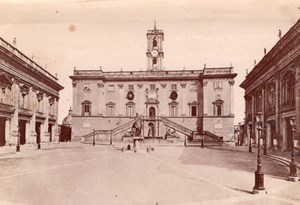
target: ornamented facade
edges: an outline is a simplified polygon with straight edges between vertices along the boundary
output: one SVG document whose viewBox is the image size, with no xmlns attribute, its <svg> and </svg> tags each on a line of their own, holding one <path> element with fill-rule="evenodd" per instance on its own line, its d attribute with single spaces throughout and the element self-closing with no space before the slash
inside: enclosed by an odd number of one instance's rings
<svg viewBox="0 0 300 205">
<path fill-rule="evenodd" d="M 255 120 L 255 116 L 258 111 L 263 112 L 264 124 L 264 134 L 266 141 L 267 147 L 271 148 L 290 149 L 296 144 L 296 140 L 293 143 L 292 136 L 292 128 L 289 121 L 291 117 L 296 117 L 296 135 L 299 140 L 300 123 L 300 21 L 298 21 L 277 43 L 263 58 L 246 77 L 240 86 L 245 89 L 245 106 L 246 110 L 245 123 L 245 133 L 248 137 L 248 143 L 251 137 L 256 144 L 257 140 L 257 132 Z"/>
<path fill-rule="evenodd" d="M 58 111 L 59 91 L 64 88 L 56 82 L 58 79 L 42 68 L 36 63 L 22 53 L 16 48 L 1 38 L 0 39 L 0 124 L 0 146 L 16 144 L 33 144 L 43 142 L 49 142 L 58 140 L 58 126 L 57 121 Z"/>
<path fill-rule="evenodd" d="M 164 70 L 162 65 L 164 56 L 163 46 L 164 36 L 164 32 L 155 28 L 147 32 L 147 48 L 146 52 L 147 60 L 147 71 L 134 71 L 104 72 L 102 69 L 98 70 L 74 70 L 74 74 L 71 76 L 73 87 L 73 98 L 72 131 L 74 135 L 72 139 L 81 137 L 90 133 L 94 130 L 100 130 L 111 134 L 115 131 L 114 139 L 119 138 L 124 134 L 124 130 L 128 129 L 132 126 L 132 122 L 136 113 L 143 115 L 143 126 L 142 135 L 147 138 L 163 138 L 169 129 L 176 130 L 180 137 L 194 135 L 204 131 L 208 134 L 223 137 L 224 141 L 233 138 L 234 113 L 233 115 L 233 91 L 235 74 L 232 67 L 216 68 L 205 68 L 202 70 Z M 118 128 L 122 128 L 120 132 L 117 133 Z"/>
</svg>

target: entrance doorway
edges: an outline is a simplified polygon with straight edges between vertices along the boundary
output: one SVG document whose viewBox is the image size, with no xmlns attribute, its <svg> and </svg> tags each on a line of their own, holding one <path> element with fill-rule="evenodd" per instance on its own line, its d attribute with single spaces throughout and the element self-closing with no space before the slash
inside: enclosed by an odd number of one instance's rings
<svg viewBox="0 0 300 205">
<path fill-rule="evenodd" d="M 270 146 L 273 147 L 275 146 L 275 142 L 274 142 L 276 138 L 275 134 L 276 132 L 276 127 L 275 123 L 277 123 L 273 120 L 268 122 L 270 126 L 270 134 L 271 138 L 270 142 Z"/>
<path fill-rule="evenodd" d="M 286 122 L 287 126 L 286 126 L 287 142 L 287 149 L 290 150 L 292 149 L 294 145 L 293 138 L 292 127 L 290 123 L 290 118 L 286 118 Z"/>
<path fill-rule="evenodd" d="M 48 127 L 49 138 L 49 142 L 52 142 L 52 124 L 49 124 Z"/>
<path fill-rule="evenodd" d="M 151 118 L 155 118 L 156 113 L 155 112 L 155 108 L 154 107 L 150 107 L 149 112 L 149 117 Z"/>
<path fill-rule="evenodd" d="M 148 123 L 148 132 L 147 136 L 150 137 L 154 137 L 155 135 L 155 127 L 154 123 Z"/>
<path fill-rule="evenodd" d="M 36 125 L 35 130 L 37 135 L 36 138 L 36 143 L 39 144 L 40 144 L 41 140 L 40 132 L 41 130 L 41 122 L 36 122 Z"/>
<path fill-rule="evenodd" d="M 20 137 L 19 135 L 20 139 L 20 145 L 24 145 L 26 142 L 26 121 L 24 120 L 19 120 L 19 131 Z"/>
<path fill-rule="evenodd" d="M 5 126 L 6 118 L 2 118 L 1 116 L 0 121 L 0 146 L 4 146 L 6 142 L 5 139 Z"/>
</svg>

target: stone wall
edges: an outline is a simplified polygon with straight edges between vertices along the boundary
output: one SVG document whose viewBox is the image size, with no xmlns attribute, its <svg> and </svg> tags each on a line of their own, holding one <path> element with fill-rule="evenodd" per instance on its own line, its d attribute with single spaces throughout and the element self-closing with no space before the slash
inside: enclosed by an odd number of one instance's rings
<svg viewBox="0 0 300 205">
<path fill-rule="evenodd" d="M 234 118 L 232 117 L 204 117 L 203 120 L 203 129 L 204 131 L 208 131 L 215 134 L 219 136 L 222 136 L 224 141 L 230 140 L 233 139 L 234 135 Z"/>
</svg>

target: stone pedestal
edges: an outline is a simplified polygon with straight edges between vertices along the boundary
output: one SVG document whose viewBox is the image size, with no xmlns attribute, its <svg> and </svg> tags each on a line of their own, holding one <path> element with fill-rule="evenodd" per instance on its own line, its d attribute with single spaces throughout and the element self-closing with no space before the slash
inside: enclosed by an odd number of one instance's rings
<svg viewBox="0 0 300 205">
<path fill-rule="evenodd" d="M 45 132 L 44 135 L 43 143 L 44 142 L 49 143 L 50 141 L 50 133 L 49 132 Z"/>
<path fill-rule="evenodd" d="M 143 137 L 132 137 L 133 141 L 133 148 L 134 152 L 135 152 L 140 149 L 142 148 L 142 144 L 144 139 Z"/>
<path fill-rule="evenodd" d="M 31 135 L 31 142 L 32 144 L 36 144 L 36 139 L 37 135 L 36 132 L 32 131 L 30 135 Z"/>
<path fill-rule="evenodd" d="M 17 130 L 13 130 L 12 133 L 12 138 L 10 143 L 16 145 L 17 144 L 19 139 L 18 140 L 19 136 L 19 131 Z"/>
</svg>

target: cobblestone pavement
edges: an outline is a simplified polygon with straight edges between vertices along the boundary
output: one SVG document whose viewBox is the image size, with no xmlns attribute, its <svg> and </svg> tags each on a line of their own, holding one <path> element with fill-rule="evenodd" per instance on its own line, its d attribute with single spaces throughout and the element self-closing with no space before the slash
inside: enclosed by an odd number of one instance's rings
<svg viewBox="0 0 300 205">
<path fill-rule="evenodd" d="M 0 204 L 139 204 L 159 205 L 170 204 L 300 204 L 300 197 L 298 193 L 300 182 L 287 182 L 288 169 L 267 158 L 263 158 L 263 169 L 265 173 L 265 187 L 268 194 L 256 195 L 251 194 L 254 183 L 254 172 L 256 168 L 256 154 L 222 149 L 202 149 L 198 147 L 190 147 L 176 146 L 172 147 L 154 146 L 155 150 L 148 153 L 143 149 L 135 153 L 131 151 L 121 152 L 120 145 L 111 146 L 99 145 L 94 146 L 75 143 L 61 143 L 61 144 L 45 146 L 40 150 L 35 150 L 31 147 L 23 148 L 19 154 L 0 156 Z"/>
</svg>

